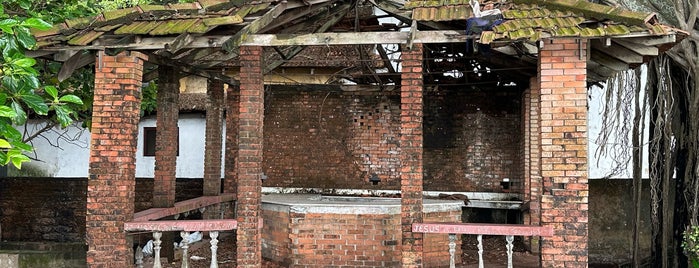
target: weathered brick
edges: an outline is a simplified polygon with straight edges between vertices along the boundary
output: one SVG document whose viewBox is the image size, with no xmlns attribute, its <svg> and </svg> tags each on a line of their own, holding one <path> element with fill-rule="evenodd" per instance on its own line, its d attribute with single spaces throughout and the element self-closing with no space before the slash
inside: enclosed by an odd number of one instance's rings
<svg viewBox="0 0 699 268">
<path fill-rule="evenodd" d="M 92 201 L 87 204 L 86 223 L 86 237 L 88 246 L 87 261 L 88 267 L 118 266 L 125 267 L 131 265 L 132 254 L 130 240 L 123 231 L 123 223 L 132 219 L 134 211 L 134 200 L 132 194 L 124 195 L 118 193 L 125 192 L 133 193 L 135 189 L 135 160 L 136 146 L 134 146 L 138 131 L 137 124 L 139 116 L 141 82 L 143 59 L 147 57 L 139 53 L 122 52 L 118 57 L 123 57 L 134 63 L 136 68 L 123 70 L 118 67 L 117 60 L 100 52 L 98 56 L 104 60 L 102 66 L 96 66 L 96 73 L 114 73 L 117 80 L 103 79 L 109 75 L 96 75 L 95 82 L 93 116 L 100 124 L 93 124 L 92 129 L 94 133 L 105 133 L 105 135 L 95 135 L 91 144 L 90 163 L 88 186 L 87 200 Z M 104 103 L 105 97 L 114 95 L 127 96 L 120 107 L 112 107 Z M 125 120 L 109 121 L 110 117 L 117 117 Z M 119 130 L 116 135 L 106 130 Z M 101 143 L 102 139 L 110 140 L 110 143 Z M 119 79 L 119 77 L 126 77 L 134 79 Z M 111 225 L 95 224 L 100 222 Z M 105 113 L 105 111 L 115 111 L 112 113 Z M 114 87 L 115 80 L 118 86 Z"/>
<path fill-rule="evenodd" d="M 547 42 L 540 55 L 539 73 L 542 81 L 552 81 L 539 83 L 541 90 L 541 107 L 562 107 L 556 110 L 542 109 L 541 128 L 542 135 L 552 138 L 550 145 L 542 140 L 541 152 L 542 162 L 541 169 L 545 194 L 550 192 L 554 195 L 543 195 L 541 201 L 541 224 L 550 224 L 555 223 L 556 233 L 553 237 L 543 237 L 541 243 L 542 267 L 568 267 L 573 262 L 578 267 L 587 267 L 587 258 L 577 258 L 582 255 L 587 256 L 587 144 L 578 142 L 579 137 L 586 137 L 586 119 L 585 115 L 587 98 L 586 89 L 585 57 L 578 56 L 580 46 L 587 46 L 586 40 L 566 39 L 558 39 Z M 584 263 L 575 263 L 579 259 L 584 259 Z M 562 61 L 555 56 L 564 57 Z M 553 76 L 550 80 L 547 76 Z"/>
</svg>

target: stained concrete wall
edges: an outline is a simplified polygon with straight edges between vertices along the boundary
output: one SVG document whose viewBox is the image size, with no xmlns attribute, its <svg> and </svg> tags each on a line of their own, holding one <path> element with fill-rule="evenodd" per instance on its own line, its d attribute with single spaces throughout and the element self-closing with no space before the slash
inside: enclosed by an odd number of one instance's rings
<svg viewBox="0 0 699 268">
<path fill-rule="evenodd" d="M 630 260 L 633 240 L 633 194 L 632 179 L 597 179 L 590 181 L 589 210 L 589 249 L 590 263 L 623 263 Z M 648 180 L 644 180 L 642 192 L 642 203 L 640 228 L 641 232 L 640 241 L 642 252 L 641 256 L 649 256 L 651 239 L 650 224 L 650 191 Z"/>
</svg>

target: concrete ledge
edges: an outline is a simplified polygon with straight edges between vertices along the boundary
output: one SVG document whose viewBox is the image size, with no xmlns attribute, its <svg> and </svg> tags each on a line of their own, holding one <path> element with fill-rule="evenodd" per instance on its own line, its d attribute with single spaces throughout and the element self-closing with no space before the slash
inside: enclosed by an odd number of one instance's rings
<svg viewBox="0 0 699 268">
<path fill-rule="evenodd" d="M 204 196 L 183 201 L 175 203 L 174 207 L 166 208 L 153 208 L 135 213 L 134 216 L 134 222 L 147 221 L 154 220 L 190 211 L 219 203 L 230 202 L 234 200 L 233 194 L 222 194 L 217 196 Z"/>
<path fill-rule="evenodd" d="M 436 233 L 459 234 L 501 235 L 526 236 L 553 236 L 554 232 L 553 227 L 549 226 L 522 225 L 516 224 L 498 224 L 476 223 L 413 223 L 412 228 L 412 232 L 423 233 Z"/>
<path fill-rule="evenodd" d="M 223 220 L 177 220 L 155 221 L 143 221 L 125 222 L 124 227 L 125 231 L 186 231 L 216 231 L 233 230 L 237 228 L 237 221 L 233 219 L 225 219 Z"/>
</svg>

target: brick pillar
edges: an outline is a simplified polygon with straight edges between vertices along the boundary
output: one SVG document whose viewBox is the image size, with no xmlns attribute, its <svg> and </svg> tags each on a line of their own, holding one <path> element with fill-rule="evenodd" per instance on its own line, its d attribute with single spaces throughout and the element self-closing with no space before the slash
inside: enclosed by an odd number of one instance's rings
<svg viewBox="0 0 699 268">
<path fill-rule="evenodd" d="M 238 154 L 238 128 L 240 107 L 239 96 L 240 91 L 238 86 L 229 85 L 227 90 L 226 97 L 227 106 L 226 113 L 226 137 L 224 181 L 224 192 L 236 194 L 237 192 L 237 174 L 236 161 Z"/>
<path fill-rule="evenodd" d="M 176 165 L 179 142 L 179 131 L 178 127 L 179 107 L 179 76 L 177 71 L 171 66 L 162 65 L 158 67 L 158 90 L 156 99 L 157 103 L 156 126 L 156 142 L 154 175 L 153 194 L 153 207 L 160 208 L 165 208 L 174 207 L 176 188 Z M 173 244 L 175 237 L 180 235 L 175 232 L 164 232 L 162 238 L 161 256 L 173 261 L 175 257 Z M 171 216 L 166 219 L 172 219 Z"/>
<path fill-rule="evenodd" d="M 541 224 L 547 226 L 552 226 L 555 231 L 554 237 L 543 237 L 541 243 L 542 267 L 588 267 L 588 191 L 587 164 L 587 98 L 586 77 L 587 39 L 556 39 L 545 41 L 539 55 L 539 74 L 541 106 L 540 122 L 541 128 L 541 172 L 543 184 L 543 191 L 541 199 Z"/>
<path fill-rule="evenodd" d="M 176 163 L 179 143 L 178 140 L 179 94 L 179 78 L 176 71 L 173 67 L 163 65 L 158 67 L 158 73 L 159 77 L 157 97 L 156 134 L 155 166 L 154 173 L 153 196 L 153 207 L 162 208 L 173 207 L 175 202 L 176 168 Z"/>
<path fill-rule="evenodd" d="M 256 267 L 261 267 L 261 229 L 259 223 L 261 219 L 261 182 L 263 151 L 264 89 L 263 78 L 261 66 L 262 62 L 262 48 L 257 46 L 241 46 L 240 51 L 240 95 L 238 143 L 239 148 L 238 153 L 237 219 L 238 223 L 237 236 L 237 264 L 239 268 Z"/>
<path fill-rule="evenodd" d="M 422 44 L 414 44 L 413 50 L 402 52 L 401 95 L 401 126 L 400 130 L 401 168 L 401 209 L 402 243 L 402 267 L 422 267 L 423 261 L 423 233 L 413 233 L 411 229 L 413 223 L 423 222 L 423 205 L 422 201 L 423 181 L 423 128 L 422 124 L 423 116 L 423 82 L 422 69 L 423 51 Z"/>
<path fill-rule="evenodd" d="M 540 219 L 541 215 L 540 206 L 541 192 L 542 186 L 540 169 L 541 167 L 540 160 L 541 156 L 540 145 L 540 96 L 539 83 L 537 78 L 532 78 L 530 82 L 530 86 L 525 92 L 523 99 L 523 120 L 524 140 L 523 144 L 524 148 L 524 176 L 525 180 L 524 193 L 524 201 L 528 203 L 529 210 L 524 213 L 524 223 L 532 225 L 541 225 Z M 540 253 L 540 248 L 539 237 L 530 237 L 527 244 L 531 252 Z"/>
<path fill-rule="evenodd" d="M 205 148 L 203 194 L 209 196 L 219 195 L 221 191 L 222 140 L 222 125 L 223 115 L 224 93 L 224 84 L 219 80 L 209 80 L 207 91 L 206 115 Z"/>
<path fill-rule="evenodd" d="M 133 252 L 131 248 L 131 239 L 124 231 L 124 223 L 133 220 L 135 191 L 135 159 L 139 117 L 141 101 L 140 97 L 143 69 L 143 61 L 147 59 L 146 55 L 127 51 L 115 56 L 108 56 L 99 51 L 96 67 L 92 123 L 86 218 L 86 240 L 88 247 L 86 259 L 88 267 L 128 267 L 133 265 Z"/>
</svg>

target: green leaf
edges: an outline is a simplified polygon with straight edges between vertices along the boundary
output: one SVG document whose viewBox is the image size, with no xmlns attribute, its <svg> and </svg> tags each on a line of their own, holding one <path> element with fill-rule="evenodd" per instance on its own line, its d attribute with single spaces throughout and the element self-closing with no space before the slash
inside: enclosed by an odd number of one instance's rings
<svg viewBox="0 0 699 268">
<path fill-rule="evenodd" d="M 15 65 L 22 68 L 30 68 L 36 64 L 36 60 L 32 58 L 22 58 L 12 62 Z"/>
<path fill-rule="evenodd" d="M 0 107 L 0 117 L 4 117 L 11 118 L 15 117 L 16 115 L 15 111 L 11 108 L 7 106 L 3 105 L 1 106 Z"/>
<path fill-rule="evenodd" d="M 57 117 L 57 119 L 63 128 L 71 124 L 73 121 L 70 115 L 73 112 L 68 107 L 62 106 L 57 106 L 56 105 L 55 110 Z"/>
<path fill-rule="evenodd" d="M 51 28 L 52 26 L 51 24 L 38 18 L 30 18 L 21 23 L 22 26 L 33 28 L 40 30 L 47 30 Z"/>
<path fill-rule="evenodd" d="M 20 104 L 13 100 L 11 104 L 11 108 L 15 111 L 16 115 L 14 118 L 12 118 L 13 123 L 19 125 L 19 124 L 23 124 L 26 122 L 27 118 L 26 112 L 24 110 L 21 106 Z"/>
<path fill-rule="evenodd" d="M 21 95 L 21 98 L 24 103 L 31 109 L 35 112 L 40 115 L 45 115 L 47 114 L 49 109 L 48 105 L 44 102 L 43 98 L 33 93 L 28 93 L 30 94 L 25 94 Z"/>
<path fill-rule="evenodd" d="M 53 86 L 46 86 L 44 89 L 44 90 L 50 97 L 54 99 L 54 101 L 57 101 L 57 97 L 58 93 L 57 88 Z"/>
<path fill-rule="evenodd" d="M 9 34 L 14 34 L 13 27 L 17 25 L 18 25 L 18 21 L 13 19 L 3 19 L 5 20 L 0 20 L 0 30 L 2 30 L 2 32 Z"/>
<path fill-rule="evenodd" d="M 26 49 L 30 49 L 34 48 L 36 44 L 36 40 L 34 38 L 31 34 L 28 28 L 24 27 L 17 27 L 16 29 L 15 27 L 15 32 L 17 39 L 18 42 Z"/>
<path fill-rule="evenodd" d="M 15 38 L 6 38 L 5 45 L 4 43 L 3 50 L 3 56 L 5 59 L 9 59 L 13 58 L 13 56 L 17 54 L 21 54 L 19 48 L 19 46 Z"/>
<path fill-rule="evenodd" d="M 10 148 L 12 147 L 8 141 L 4 139 L 0 138 L 0 148 Z"/>
<path fill-rule="evenodd" d="M 6 90 L 11 94 L 15 94 L 19 92 L 20 91 L 20 87 L 18 82 L 15 76 L 10 75 L 6 75 L 2 77 L 2 83 Z"/>
<path fill-rule="evenodd" d="M 29 162 L 30 160 L 27 156 L 22 154 L 21 151 L 12 149 L 7 153 L 8 160 L 9 159 L 16 168 L 21 169 L 21 165 L 25 162 Z"/>
<path fill-rule="evenodd" d="M 60 102 L 64 102 L 76 104 L 81 105 L 83 104 L 82 100 L 78 97 L 74 95 L 70 94 L 62 96 L 59 100 Z"/>
<path fill-rule="evenodd" d="M 8 164 L 9 162 L 9 158 L 8 158 L 6 153 L 2 151 L 0 151 L 0 165 L 4 166 Z"/>
<path fill-rule="evenodd" d="M 15 148 L 25 151 L 33 151 L 33 147 L 30 145 L 21 141 L 13 141 L 9 143 Z"/>
</svg>

